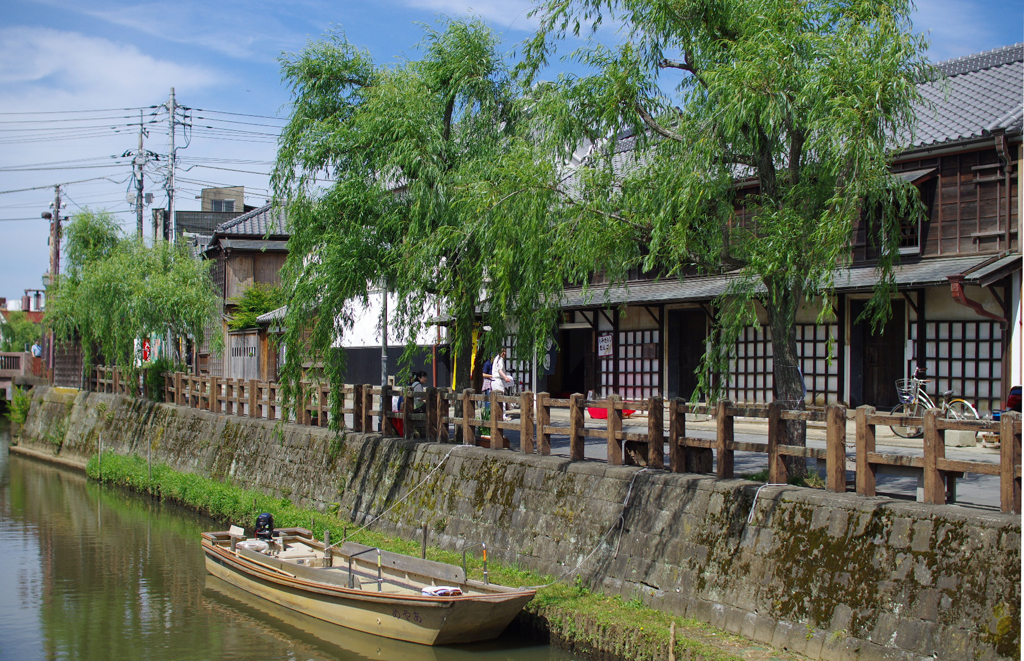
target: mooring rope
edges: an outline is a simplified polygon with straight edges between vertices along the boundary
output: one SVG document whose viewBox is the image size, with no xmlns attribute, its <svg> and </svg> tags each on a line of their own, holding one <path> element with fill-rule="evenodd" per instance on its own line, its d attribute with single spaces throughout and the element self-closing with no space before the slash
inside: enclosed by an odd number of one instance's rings
<svg viewBox="0 0 1024 661">
<path fill-rule="evenodd" d="M 767 483 L 762 485 L 756 490 L 755 494 L 747 520 L 747 525 L 751 524 L 756 508 L 757 500 L 761 490 L 767 487 L 774 486 L 789 486 L 784 483 Z"/>
<path fill-rule="evenodd" d="M 370 520 L 361 527 L 349 534 L 349 537 L 366 529 L 380 519 L 389 512 L 406 500 L 429 480 L 433 474 L 438 471 L 455 450 L 465 446 L 459 445 L 455 445 L 441 460 L 418 484 L 408 491 L 405 495 L 375 517 Z"/>
<path fill-rule="evenodd" d="M 651 470 L 645 467 L 634 474 L 630 482 L 627 493 L 622 505 L 622 511 L 614 524 L 600 537 L 592 550 L 573 567 L 559 575 L 557 579 L 546 584 L 533 586 L 525 586 L 520 589 L 541 589 L 558 583 L 564 579 L 578 571 L 583 564 L 588 560 L 601 548 L 601 544 L 613 532 L 618 528 L 619 530 L 619 536 L 616 546 L 615 557 L 618 553 L 618 549 L 625 523 L 625 517 L 635 481 L 640 474 Z"/>
</svg>

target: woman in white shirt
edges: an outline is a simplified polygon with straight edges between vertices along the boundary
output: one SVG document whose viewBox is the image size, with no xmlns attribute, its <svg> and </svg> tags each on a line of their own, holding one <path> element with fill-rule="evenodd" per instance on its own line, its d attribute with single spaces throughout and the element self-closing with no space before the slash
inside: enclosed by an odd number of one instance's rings
<svg viewBox="0 0 1024 661">
<path fill-rule="evenodd" d="M 492 363 L 492 372 L 491 387 L 493 391 L 499 394 L 504 394 L 505 388 L 512 385 L 512 379 L 505 370 L 505 360 L 507 356 L 506 349 L 503 348 L 495 358 Z M 499 403 L 499 410 L 502 414 L 502 419 L 506 419 L 503 413 L 505 407 Z"/>
</svg>

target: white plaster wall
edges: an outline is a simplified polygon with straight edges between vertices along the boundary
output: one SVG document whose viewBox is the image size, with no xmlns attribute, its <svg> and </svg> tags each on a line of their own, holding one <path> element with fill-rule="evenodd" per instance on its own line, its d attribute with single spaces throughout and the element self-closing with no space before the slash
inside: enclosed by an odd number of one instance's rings
<svg viewBox="0 0 1024 661">
<path fill-rule="evenodd" d="M 372 292 L 369 297 L 369 302 L 365 306 L 361 303 L 351 303 L 354 322 L 352 328 L 347 330 L 340 339 L 338 346 L 348 348 L 377 347 L 381 346 L 380 325 L 383 299 L 381 292 Z M 391 346 L 404 344 L 406 340 L 405 333 L 395 327 L 394 312 L 398 306 L 399 298 L 394 294 L 388 294 L 389 323 L 388 342 Z M 416 345 L 431 345 L 439 341 L 436 327 L 432 326 L 421 331 L 416 337 Z M 436 316 L 436 306 L 428 306 L 427 316 Z M 440 343 L 446 342 L 446 331 L 442 326 L 440 334 Z"/>
<path fill-rule="evenodd" d="M 1022 385 L 1022 359 L 1024 355 L 1022 351 L 1022 335 L 1024 335 L 1024 304 L 1021 297 L 1022 273 L 1019 271 L 1012 276 L 1011 292 L 1011 314 L 1009 327 L 1010 339 L 1010 352 L 1011 360 L 1010 375 L 1011 385 Z"/>
</svg>

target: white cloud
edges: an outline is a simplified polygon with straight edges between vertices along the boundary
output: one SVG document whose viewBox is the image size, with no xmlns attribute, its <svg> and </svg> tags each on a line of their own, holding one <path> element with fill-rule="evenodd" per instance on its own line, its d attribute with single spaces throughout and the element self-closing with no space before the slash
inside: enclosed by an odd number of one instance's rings
<svg viewBox="0 0 1024 661">
<path fill-rule="evenodd" d="M 141 99 L 161 98 L 175 85 L 187 89 L 199 89 L 214 85 L 220 78 L 219 74 L 205 67 L 187 66 L 156 59 L 142 53 L 135 47 L 77 33 L 30 27 L 0 29 L 0 102 L 6 110 L 51 108 L 58 109 L 62 106 L 73 109 L 121 105 L 138 106 Z"/>
<path fill-rule="evenodd" d="M 527 17 L 537 3 L 526 0 L 403 0 L 406 6 L 430 11 L 454 17 L 473 14 L 493 23 L 496 30 L 515 29 L 513 30 L 531 31 L 537 28 L 537 19 Z"/>
</svg>

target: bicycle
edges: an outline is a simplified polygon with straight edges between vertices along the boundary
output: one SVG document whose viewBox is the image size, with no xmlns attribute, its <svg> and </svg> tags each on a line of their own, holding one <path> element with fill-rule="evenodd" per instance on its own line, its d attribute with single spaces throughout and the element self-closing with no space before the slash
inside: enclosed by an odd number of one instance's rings
<svg viewBox="0 0 1024 661">
<path fill-rule="evenodd" d="M 921 386 L 931 380 L 919 378 L 926 375 L 926 368 L 918 368 L 910 379 L 897 379 L 896 387 L 900 402 L 892 410 L 892 415 L 922 417 L 927 409 L 940 408 L 943 416 L 948 419 L 963 420 L 976 420 L 980 418 L 976 409 L 967 401 L 954 395 L 954 391 L 950 390 L 941 393 L 941 407 L 937 406 Z M 889 427 L 898 437 L 913 438 L 923 435 L 923 427 L 915 425 L 893 425 Z"/>
</svg>

